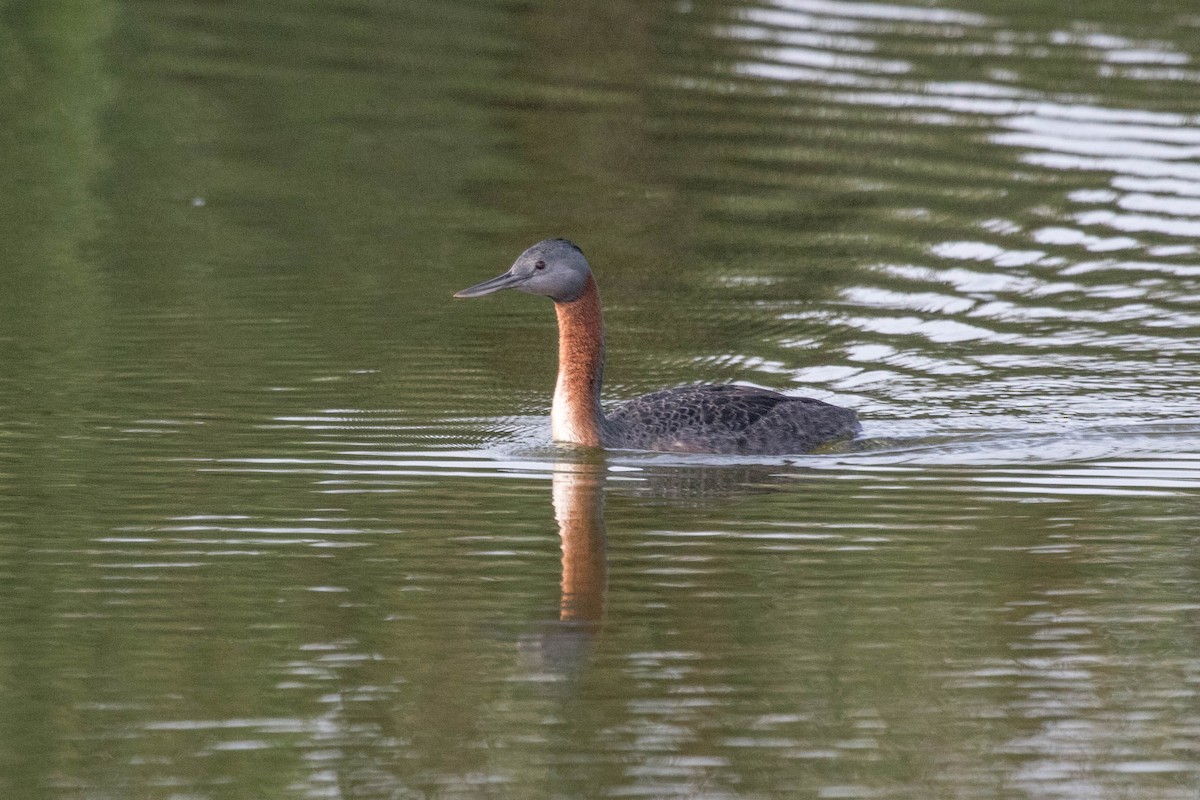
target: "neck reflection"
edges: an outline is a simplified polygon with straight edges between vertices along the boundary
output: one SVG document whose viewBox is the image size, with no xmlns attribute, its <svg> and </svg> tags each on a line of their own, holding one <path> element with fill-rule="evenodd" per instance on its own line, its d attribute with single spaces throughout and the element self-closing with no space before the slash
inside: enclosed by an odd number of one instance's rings
<svg viewBox="0 0 1200 800">
<path fill-rule="evenodd" d="M 598 625 L 604 618 L 607 579 L 606 536 L 603 514 L 603 492 L 605 469 L 604 463 L 557 463 L 554 468 L 552 479 L 553 506 L 561 540 L 562 562 L 560 621 Z"/>
</svg>

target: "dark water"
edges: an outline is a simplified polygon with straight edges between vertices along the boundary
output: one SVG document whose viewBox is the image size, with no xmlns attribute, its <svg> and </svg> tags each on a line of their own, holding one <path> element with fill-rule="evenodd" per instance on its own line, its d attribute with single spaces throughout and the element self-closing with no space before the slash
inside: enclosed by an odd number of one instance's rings
<svg viewBox="0 0 1200 800">
<path fill-rule="evenodd" d="M 1192 3 L 590 2 L 110 2 L 0 3 L 0 798 L 1141 798 L 1193 800 L 1200 792 L 1200 188 L 1200 17 Z M 834 452 L 769 461 L 585 452 L 550 444 L 546 417 L 554 371 L 553 316 L 544 301 L 519 295 L 452 303 L 451 292 L 501 271 L 526 244 L 564 234 L 588 251 L 607 301 L 610 398 L 686 382 L 738 380 L 833 400 L 860 411 L 864 437 Z"/>
</svg>

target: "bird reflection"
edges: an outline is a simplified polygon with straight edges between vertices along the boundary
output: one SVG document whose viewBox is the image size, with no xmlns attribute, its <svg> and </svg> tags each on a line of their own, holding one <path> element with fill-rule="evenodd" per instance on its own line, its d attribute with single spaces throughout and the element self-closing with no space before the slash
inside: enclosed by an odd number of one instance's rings
<svg viewBox="0 0 1200 800">
<path fill-rule="evenodd" d="M 603 621 L 607 580 L 606 535 L 603 514 L 603 489 L 606 469 L 602 463 L 555 464 L 552 481 L 552 495 L 555 517 L 561 542 L 562 564 L 560 622 L 597 626 Z"/>
<path fill-rule="evenodd" d="M 577 675 L 586 661 L 593 640 L 601 628 L 605 612 L 607 581 L 606 541 L 603 500 L 606 467 L 603 461 L 574 463 L 560 462 L 554 465 L 552 476 L 552 500 L 561 546 L 561 591 L 558 620 L 522 638 L 521 650 L 531 662 L 527 667 L 564 679 Z"/>
<path fill-rule="evenodd" d="M 521 650 L 527 659 L 524 668 L 562 679 L 579 674 L 587 660 L 594 640 L 602 630 L 606 609 L 607 577 L 607 553 L 604 502 L 607 467 L 603 454 L 590 461 L 557 461 L 552 470 L 552 501 L 561 547 L 561 588 L 558 620 L 545 623 L 535 632 L 522 637 Z M 776 473 L 778 467 L 750 466 L 718 468 L 710 466 L 703 468 L 663 468 L 641 473 L 638 482 L 621 481 L 622 492 L 655 503 L 662 511 L 673 506 L 693 511 L 699 506 L 720 504 L 733 497 L 766 490 L 781 479 Z"/>
</svg>

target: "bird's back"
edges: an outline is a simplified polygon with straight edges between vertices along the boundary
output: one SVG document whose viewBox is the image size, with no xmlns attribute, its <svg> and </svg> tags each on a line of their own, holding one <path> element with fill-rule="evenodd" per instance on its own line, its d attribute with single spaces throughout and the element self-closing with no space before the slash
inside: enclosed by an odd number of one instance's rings
<svg viewBox="0 0 1200 800">
<path fill-rule="evenodd" d="M 734 385 L 705 385 L 675 388 L 647 394 L 616 406 L 605 417 L 604 445 L 615 448 L 663 451 L 731 454 L 796 454 L 808 452 L 826 443 L 852 436 L 860 429 L 855 412 L 809 398 L 791 397 L 770 390 Z"/>
</svg>

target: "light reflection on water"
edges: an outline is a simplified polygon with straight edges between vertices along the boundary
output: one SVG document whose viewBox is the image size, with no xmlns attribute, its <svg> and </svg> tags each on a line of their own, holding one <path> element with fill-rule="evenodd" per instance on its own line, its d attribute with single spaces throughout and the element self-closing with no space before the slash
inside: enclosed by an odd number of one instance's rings
<svg viewBox="0 0 1200 800">
<path fill-rule="evenodd" d="M 740 45 L 726 81 L 753 78 L 759 82 L 705 86 L 694 75 L 680 78 L 684 90 L 756 93 L 769 86 L 775 107 L 805 118 L 814 102 L 831 109 L 873 106 L 917 127 L 958 128 L 980 142 L 1015 151 L 1017 162 L 1077 176 L 1026 219 L 992 216 L 974 222 L 975 237 L 928 242 L 926 263 L 882 261 L 873 266 L 879 280 L 840 289 L 841 303 L 780 313 L 780 320 L 813 321 L 829 332 L 847 328 L 841 349 L 850 364 L 794 369 L 794 382 L 829 390 L 827 396 L 892 419 L 913 413 L 906 396 L 920 392 L 919 415 L 941 415 L 950 427 L 1016 410 L 1132 424 L 1195 417 L 1193 360 L 1197 350 L 1195 247 L 1186 239 L 1200 232 L 1189 164 L 1200 130 L 1194 115 L 1105 106 L 1097 93 L 1062 102 L 1037 87 L 1021 85 L 1019 64 L 1035 51 L 1041 58 L 1078 56 L 1106 63 L 1186 63 L 1189 58 L 1166 41 L 1056 31 L 1022 40 L 988 16 L 948 9 L 914 9 L 887 5 L 781 2 L 738 10 L 739 25 L 714 25 L 712 34 Z M 992 81 L 940 79 L 937 63 L 967 53 L 992 55 Z M 730 160 L 750 153 L 758 163 L 788 169 L 789 149 L 755 144 L 731 145 Z M 922 176 L 913 165 L 894 174 L 889 189 L 902 192 Z M 900 42 L 918 49 L 922 63 L 875 57 L 904 50 Z M 982 180 L 984 191 L 1010 192 L 989 177 Z M 1096 177 L 1108 174 L 1109 189 L 1096 189 Z M 1103 387 L 1103 396 L 1085 391 L 1093 381 Z M 1060 176 L 1024 179 L 1062 184 Z M 1034 380 L 1022 374 L 1025 367 L 1039 370 Z M 782 339 L 781 346 L 812 347 Z M 939 212 L 912 208 L 921 217 Z M 946 161 L 963 157 L 955 148 Z M 976 342 L 987 352 L 966 349 Z"/>
<path fill-rule="evenodd" d="M 322 495 L 331 476 L 345 492 L 376 492 L 380 467 L 411 500 L 407 518 L 447 511 L 427 491 L 459 476 L 490 483 L 503 476 L 530 488 L 519 496 L 540 508 L 530 525 L 477 490 L 454 526 L 445 515 L 440 549 L 457 563 L 453 594 L 438 585 L 450 577 L 429 553 L 408 552 L 398 579 L 417 602 L 398 602 L 389 618 L 411 636 L 431 625 L 498 622 L 483 653 L 467 639 L 452 651 L 486 669 L 504 690 L 483 693 L 480 713 L 505 720 L 472 732 L 478 745 L 556 761 L 565 754 L 555 742 L 567 732 L 586 748 L 554 780 L 578 780 L 618 753 L 627 790 L 654 796 L 690 796 L 709 781 L 787 780 L 794 764 L 811 764 L 809 779 L 855 796 L 871 793 L 869 784 L 841 785 L 839 764 L 867 774 L 898 757 L 922 760 L 922 772 L 900 785 L 925 791 L 983 792 L 997 778 L 1037 797 L 1071 797 L 1108 790 L 1119 776 L 1153 777 L 1167 797 L 1183 797 L 1197 775 L 1190 743 L 1198 722 L 1170 675 L 1200 675 L 1194 652 L 1163 660 L 1136 645 L 1199 609 L 1187 588 L 1196 580 L 1182 563 L 1153 579 L 1119 567 L 1154 534 L 1104 528 L 1081 502 L 1138 503 L 1136 514 L 1162 513 L 1161 499 L 1190 502 L 1200 495 L 1200 457 L 971 468 L 904 453 L 836 454 L 770 464 L 635 454 L 588 458 L 568 450 L 536 456 L 490 451 L 428 452 L 338 451 L 335 435 L 355 436 L 358 414 L 341 408 L 342 428 L 321 423 L 310 446 L 326 455 L 292 459 L 227 459 L 197 468 L 239 474 L 268 471 L 307 481 Z M 308 640 L 275 671 L 275 691 L 320 694 L 312 717 L 159 720 L 145 725 L 146 735 L 204 738 L 197 753 L 251 752 L 284 746 L 304 753 L 310 771 L 290 785 L 297 794 L 319 796 L 348 781 L 363 793 L 385 793 L 414 780 L 424 785 L 509 787 L 521 781 L 521 767 L 496 754 L 468 769 L 409 762 L 425 758 L 421 734 L 389 720 L 412 719 L 411 691 L 424 672 L 389 645 L 349 638 Z M 274 539 L 276 547 L 400 544 L 405 531 L 340 516 L 264 523 L 244 518 L 188 518 L 136 542 L 166 547 L 206 543 L 210 551 L 176 550 L 158 569 Z M 484 595 L 548 595 L 516 615 L 488 610 L 489 599 L 461 593 L 480 579 L 502 590 Z M 595 726 L 576 728 L 572 709 L 618 691 L 624 700 Z M 363 587 L 315 582 L 300 589 L 352 609 Z M 880 658 L 886 661 L 895 692 L 865 693 Z M 842 708 L 833 710 L 819 686 L 833 674 L 841 686 Z M 794 634 L 770 645 L 753 637 L 769 617 L 769 628 Z M 747 603 L 760 615 L 731 620 L 720 609 Z M 988 522 L 1033 527 L 1014 537 L 997 536 Z M 776 508 L 766 516 L 746 515 L 739 506 L 751 499 Z M 729 637 L 751 645 L 738 656 L 718 644 Z M 1018 721 L 1006 735 L 987 721 L 999 718 Z M 831 601 L 847 606 L 835 625 L 828 616 Z M 1008 584 L 1012 574 L 1037 578 L 1024 588 Z M 1149 678 L 1138 685 L 1124 681 L 1130 669 Z M 1126 642 L 1122 653 L 1106 645 L 1112 635 Z M 766 673 L 749 666 L 758 657 L 770 660 Z M 540 573 L 547 592 L 538 592 L 529 573 Z M 980 764 L 978 748 L 1001 760 Z M 1126 692 L 1118 708 L 1104 697 Z M 832 674 L 829 658 L 847 659 Z M 470 679 L 458 689 L 481 691 Z M 764 686 L 774 701 L 761 706 Z M 940 508 L 934 497 L 956 497 Z M 425 615 L 439 607 L 441 623 Z"/>
<path fill-rule="evenodd" d="M 300 753 L 287 787 L 294 796 L 324 797 L 342 786 L 380 797 L 409 785 L 519 789 L 530 757 L 556 764 L 552 784 L 594 781 L 611 757 L 622 764 L 613 784 L 649 796 L 692 796 L 704 785 L 776 787 L 795 780 L 857 795 L 913 791 L 983 793 L 998 779 L 1036 796 L 1072 797 L 1150 778 L 1166 797 L 1183 797 L 1197 775 L 1191 746 L 1198 721 L 1181 693 L 1200 673 L 1194 651 L 1163 657 L 1155 630 L 1174 630 L 1195 611 L 1194 574 L 1175 557 L 1187 551 L 1188 534 L 1160 503 L 1191 503 L 1200 493 L 1200 459 L 1181 457 L 982 467 L 960 459 L 992 448 L 968 446 L 944 463 L 917 448 L 760 462 L 616 453 L 599 459 L 556 448 L 448 451 L 363 449 L 360 423 L 380 416 L 340 409 L 312 417 L 312 438 L 285 457 L 188 461 L 188 467 L 232 484 L 265 479 L 304 483 L 318 500 L 309 514 L 196 514 L 123 529 L 93 541 L 92 565 L 108 586 L 89 600 L 91 622 L 143 619 L 189 583 L 202 593 L 213 570 L 290 572 L 270 617 L 242 604 L 238 583 L 218 582 L 247 631 L 224 645 L 236 652 L 272 632 L 285 632 L 287 645 L 259 664 L 261 692 L 306 712 L 272 716 L 261 712 L 187 717 L 189 705 L 151 685 L 140 703 L 97 703 L 81 709 L 101 731 L 124 720 L 126 749 L 148 741 L 179 755 L 142 763 L 136 771 L 171 785 L 185 779 L 193 759 L 213 776 L 234 768 L 233 755 Z M 1174 534 L 1115 528 L 1090 505 L 1128 503 L 1123 520 L 1160 519 Z M 202 641 L 224 630 L 225 609 L 214 619 L 192 618 L 190 637 Z M 478 758 L 440 757 L 442 725 Z M 443 644 L 432 663 L 406 649 L 431 637 Z M 386 636 L 338 622 L 384 616 Z M 1147 544 L 1171 562 L 1148 573 Z M 381 596 L 369 574 L 379 569 L 392 589 Z M 382 489 L 397 503 L 362 505 Z M 579 721 L 580 708 L 594 708 L 595 719 Z M 912 775 L 896 759 L 922 763 Z M 879 687 L 881 661 L 892 689 Z M 294 603 L 316 618 L 295 618 Z M 393 435 L 415 435 L 401 423 Z"/>
</svg>

